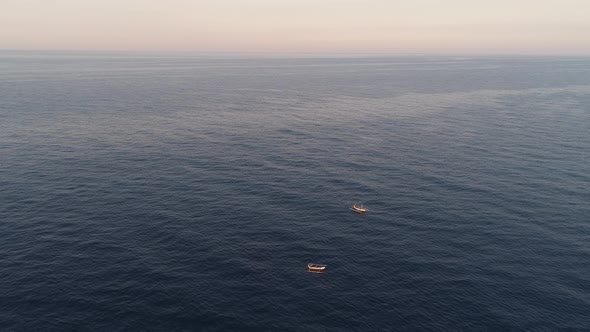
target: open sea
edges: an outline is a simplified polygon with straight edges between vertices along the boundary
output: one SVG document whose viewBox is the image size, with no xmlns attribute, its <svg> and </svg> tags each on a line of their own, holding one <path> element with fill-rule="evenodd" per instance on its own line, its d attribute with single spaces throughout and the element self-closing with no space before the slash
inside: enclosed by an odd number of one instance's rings
<svg viewBox="0 0 590 332">
<path fill-rule="evenodd" d="M 590 330 L 590 57 L 528 57 L 260 58 L 204 57 L 156 54 L 2 51 L 0 55 L 0 331 L 512 331 Z M 328 264 L 325 274 L 306 273 L 308 262 Z M 354 202 L 361 202 L 371 211 L 360 216 L 349 209 Z"/>
</svg>

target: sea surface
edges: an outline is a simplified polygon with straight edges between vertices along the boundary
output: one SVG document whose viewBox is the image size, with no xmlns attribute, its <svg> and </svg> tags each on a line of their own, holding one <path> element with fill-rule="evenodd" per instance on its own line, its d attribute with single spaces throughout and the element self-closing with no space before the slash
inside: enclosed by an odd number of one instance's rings
<svg viewBox="0 0 590 332">
<path fill-rule="evenodd" d="M 386 57 L 298 58 L 212 57 L 162 54 L 4 51 L 0 53 L 0 331 L 431 331 L 590 330 L 590 57 Z M 308 262 L 328 264 L 325 274 L 306 273 Z M 371 210 L 363 216 L 349 210 L 354 202 L 362 203 Z"/>
</svg>

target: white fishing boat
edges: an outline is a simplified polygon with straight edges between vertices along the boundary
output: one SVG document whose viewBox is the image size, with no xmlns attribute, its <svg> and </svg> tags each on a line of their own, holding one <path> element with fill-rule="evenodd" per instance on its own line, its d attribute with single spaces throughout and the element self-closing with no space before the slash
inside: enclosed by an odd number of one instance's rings
<svg viewBox="0 0 590 332">
<path fill-rule="evenodd" d="M 352 210 L 358 213 L 365 213 L 369 210 L 363 206 L 362 203 L 359 207 L 355 202 L 351 208 L 351 210 Z"/>
</svg>

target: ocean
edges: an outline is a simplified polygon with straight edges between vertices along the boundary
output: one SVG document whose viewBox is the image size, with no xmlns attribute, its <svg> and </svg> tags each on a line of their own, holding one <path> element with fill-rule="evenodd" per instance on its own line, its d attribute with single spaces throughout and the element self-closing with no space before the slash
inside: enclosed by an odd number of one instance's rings
<svg viewBox="0 0 590 332">
<path fill-rule="evenodd" d="M 0 331 L 429 331 L 590 330 L 590 57 L 452 56 L 274 58 L 193 56 L 166 54 L 0 51 Z M 306 273 L 308 262 L 328 264 L 324 274 Z M 363 203 L 370 211 L 360 216 L 349 209 L 354 202 Z"/>
</svg>

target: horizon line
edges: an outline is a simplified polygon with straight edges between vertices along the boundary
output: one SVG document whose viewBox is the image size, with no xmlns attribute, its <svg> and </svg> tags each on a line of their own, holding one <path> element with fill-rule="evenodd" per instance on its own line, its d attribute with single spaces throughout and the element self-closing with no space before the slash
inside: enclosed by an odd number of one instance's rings
<svg viewBox="0 0 590 332">
<path fill-rule="evenodd" d="M 564 52 L 486 52 L 420 52 L 402 51 L 398 52 L 384 51 L 363 52 L 359 51 L 322 52 L 318 51 L 236 51 L 170 50 L 146 49 L 26 49 L 0 48 L 0 52 L 45 53 L 86 53 L 90 54 L 109 53 L 132 54 L 157 55 L 166 55 L 201 56 L 205 57 L 216 56 L 244 56 L 248 57 L 253 56 L 288 57 L 296 56 L 311 57 L 371 57 L 424 56 L 473 57 L 498 56 L 502 57 L 506 56 L 523 57 L 529 56 L 534 57 L 590 57 L 590 53 Z"/>
</svg>

